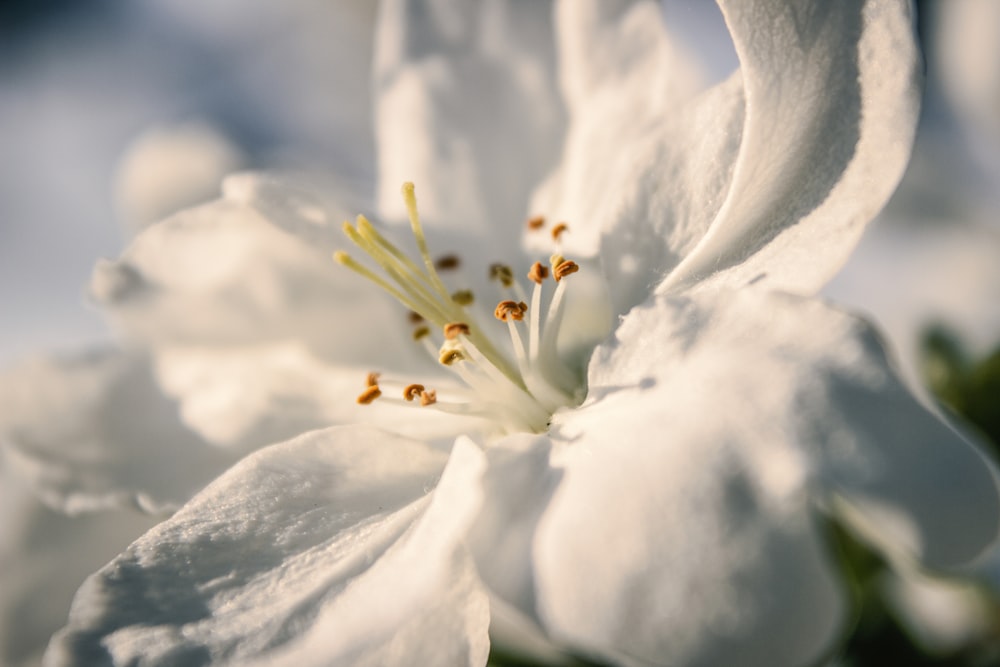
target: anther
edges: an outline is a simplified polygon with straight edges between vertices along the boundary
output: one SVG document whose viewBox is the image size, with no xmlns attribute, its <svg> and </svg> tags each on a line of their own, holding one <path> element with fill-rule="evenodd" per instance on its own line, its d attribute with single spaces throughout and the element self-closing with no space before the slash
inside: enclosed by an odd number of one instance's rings
<svg viewBox="0 0 1000 667">
<path fill-rule="evenodd" d="M 357 398 L 356 400 L 358 404 L 366 405 L 370 404 L 380 396 L 381 396 L 381 389 L 376 385 L 371 385 L 366 388 Z"/>
<path fill-rule="evenodd" d="M 412 334 L 413 341 L 417 341 L 431 334 L 430 328 L 426 326 L 422 326 L 415 329 Z"/>
<path fill-rule="evenodd" d="M 539 215 L 531 217 L 527 222 L 527 227 L 532 230 L 537 230 L 542 228 L 545 224 L 545 220 L 544 216 Z"/>
<path fill-rule="evenodd" d="M 568 224 L 564 222 L 559 222 L 551 231 L 551 235 L 554 240 L 559 241 L 562 234 L 566 232 L 569 228 Z"/>
<path fill-rule="evenodd" d="M 450 296 L 453 302 L 460 306 L 467 306 L 472 304 L 474 300 L 474 296 L 472 290 L 460 290 L 455 292 Z"/>
<path fill-rule="evenodd" d="M 438 361 L 443 365 L 449 366 L 458 361 L 464 360 L 464 355 L 458 350 L 454 349 L 442 350 Z"/>
<path fill-rule="evenodd" d="M 508 266 L 500 263 L 495 263 L 490 266 L 489 271 L 490 271 L 489 276 L 491 280 L 497 280 L 505 287 L 509 287 L 513 285 L 514 281 L 512 269 Z"/>
<path fill-rule="evenodd" d="M 468 336 L 471 333 L 468 324 L 461 322 L 454 322 L 444 325 L 443 330 L 444 335 L 447 340 L 452 340 L 456 338 L 460 335 Z"/>
<path fill-rule="evenodd" d="M 408 312 L 407 318 L 409 322 L 414 325 L 422 323 L 424 321 L 424 317 L 418 313 L 412 310 Z"/>
<path fill-rule="evenodd" d="M 371 372 L 367 374 L 366 382 L 366 386 L 371 387 L 377 387 L 380 374 L 376 372 Z"/>
<path fill-rule="evenodd" d="M 494 312 L 496 319 L 506 322 L 509 318 L 515 321 L 519 321 L 523 320 L 524 316 L 528 309 L 527 303 L 521 302 L 516 302 L 512 300 L 507 300 L 499 302 Z"/>
<path fill-rule="evenodd" d="M 554 277 L 557 282 L 566 276 L 578 272 L 580 267 L 574 262 L 569 260 L 564 260 L 556 265 L 553 270 Z"/>
<path fill-rule="evenodd" d="M 425 391 L 425 386 L 415 383 L 406 386 L 403 391 L 403 396 L 406 401 L 412 402 L 415 398 L 423 395 Z"/>
<path fill-rule="evenodd" d="M 535 262 L 532 266 L 527 275 L 530 280 L 540 285 L 549 275 L 549 269 L 539 262 Z"/>
<path fill-rule="evenodd" d="M 435 261 L 435 268 L 440 271 L 457 269 L 461 263 L 460 259 L 457 255 L 452 254 L 446 255 L 439 258 Z"/>
<path fill-rule="evenodd" d="M 420 396 L 420 400 L 421 406 L 425 407 L 436 403 L 436 390 L 428 390 L 423 392 Z"/>
</svg>

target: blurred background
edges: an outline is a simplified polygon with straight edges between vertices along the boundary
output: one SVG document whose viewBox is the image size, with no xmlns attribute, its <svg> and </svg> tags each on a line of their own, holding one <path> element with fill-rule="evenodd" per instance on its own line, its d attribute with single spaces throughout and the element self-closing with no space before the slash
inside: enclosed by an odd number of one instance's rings
<svg viewBox="0 0 1000 667">
<path fill-rule="evenodd" d="M 83 292 L 96 258 L 116 256 L 134 231 L 177 208 L 212 198 L 223 174 L 242 168 L 329 167 L 363 176 L 373 170 L 373 150 L 348 155 L 335 143 L 345 127 L 370 127 L 367 80 L 350 77 L 348 64 L 368 58 L 371 37 L 343 24 L 343 5 L 325 0 L 6 0 L 0 3 L 0 368 L 43 351 L 70 350 L 108 338 L 100 316 L 84 303 Z M 941 399 L 996 439 L 1000 403 L 1000 165 L 1000 3 L 995 0 L 930 0 L 918 3 L 919 32 L 927 60 L 927 85 L 921 125 L 911 165 L 898 191 L 840 275 L 827 287 L 826 296 L 877 321 L 905 375 L 930 400 Z M 967 647 L 997 641 L 996 606 L 968 606 L 969 595 L 931 592 L 928 604 L 910 604 L 912 642 L 874 615 L 871 645 L 858 644 L 847 664 L 878 664 L 885 651 L 908 657 L 901 664 L 987 664 L 998 655 Z M 0 629 L 0 663 L 32 664 L 49 633 L 58 626 L 81 579 L 121 549 L 143 526 L 119 516 L 69 521 L 35 507 L 31 539 L 73 541 L 72 530 L 104 535 L 105 548 L 78 554 L 29 609 L 1 609 L 0 625 L 20 613 L 21 643 L 6 642 Z M 712 80 L 722 80 L 736 65 L 735 55 L 715 4 L 701 0 L 663 0 L 665 18 L 703 60 Z M 27 522 L 0 531 L 0 569 L 7 563 L 4 548 L 28 532 Z M 0 501 L 13 517 L 12 502 L 28 503 L 8 479 L 0 482 Z M 936 625 L 932 614 L 919 614 L 921 608 L 952 610 Z M 350 11 L 371 12 L 375 3 L 355 2 Z M 925 592 L 902 590 L 899 596 L 922 600 Z"/>
</svg>

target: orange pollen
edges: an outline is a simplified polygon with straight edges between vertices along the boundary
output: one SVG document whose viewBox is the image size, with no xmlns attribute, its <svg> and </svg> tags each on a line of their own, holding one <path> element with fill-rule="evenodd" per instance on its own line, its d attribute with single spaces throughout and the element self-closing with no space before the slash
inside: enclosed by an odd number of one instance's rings
<svg viewBox="0 0 1000 667">
<path fill-rule="evenodd" d="M 516 302 L 512 300 L 500 301 L 496 307 L 494 314 L 497 320 L 506 321 L 510 318 L 516 321 L 522 321 L 528 308 L 527 304 L 523 302 Z"/>
<path fill-rule="evenodd" d="M 513 272 L 509 266 L 498 263 L 491 265 L 489 271 L 490 280 L 497 280 L 505 287 L 510 287 L 513 283 Z"/>
<path fill-rule="evenodd" d="M 433 404 L 437 402 L 436 395 L 436 390 L 427 390 L 422 393 L 420 402 L 421 406 L 425 407 Z"/>
<path fill-rule="evenodd" d="M 527 222 L 527 227 L 532 230 L 537 230 L 542 228 L 545 224 L 545 220 L 544 216 L 539 215 L 531 217 Z"/>
<path fill-rule="evenodd" d="M 549 276 L 549 269 L 539 262 L 535 262 L 532 266 L 527 275 L 527 277 L 535 283 L 540 284 Z"/>
<path fill-rule="evenodd" d="M 446 324 L 443 328 L 443 332 L 446 339 L 451 340 L 455 339 L 460 335 L 468 336 L 470 333 L 470 328 L 466 323 L 458 322 Z"/>
<path fill-rule="evenodd" d="M 464 359 L 464 355 L 458 350 L 447 350 L 442 352 L 439 358 L 439 362 L 444 365 L 449 366 L 456 362 Z"/>
<path fill-rule="evenodd" d="M 420 340 L 426 336 L 430 335 L 431 331 L 429 327 L 425 326 L 422 326 L 415 329 L 412 334 L 412 337 L 414 341 Z"/>
<path fill-rule="evenodd" d="M 569 230 L 568 224 L 564 222 L 559 222 L 551 231 L 551 235 L 554 240 L 558 241 L 563 233 Z"/>
<path fill-rule="evenodd" d="M 446 255 L 439 258 L 435 261 L 435 268 L 440 271 L 447 270 L 452 270 L 456 269 L 460 266 L 461 262 L 460 258 L 456 255 L 450 254 L 451 255 Z"/>
<path fill-rule="evenodd" d="M 564 260 L 556 265 L 553 270 L 554 277 L 557 282 L 566 276 L 578 272 L 580 267 L 574 262 L 569 260 Z"/>
<path fill-rule="evenodd" d="M 413 401 L 416 397 L 424 395 L 425 388 L 423 385 L 414 383 L 405 387 L 403 391 L 403 396 L 406 401 Z"/>
<path fill-rule="evenodd" d="M 366 388 L 357 398 L 356 400 L 358 404 L 366 405 L 370 404 L 381 395 L 381 391 L 377 385 L 371 385 Z"/>
<path fill-rule="evenodd" d="M 375 386 L 376 388 L 378 385 L 378 381 L 380 374 L 376 372 L 369 372 L 366 378 L 366 386 L 371 387 Z"/>
</svg>

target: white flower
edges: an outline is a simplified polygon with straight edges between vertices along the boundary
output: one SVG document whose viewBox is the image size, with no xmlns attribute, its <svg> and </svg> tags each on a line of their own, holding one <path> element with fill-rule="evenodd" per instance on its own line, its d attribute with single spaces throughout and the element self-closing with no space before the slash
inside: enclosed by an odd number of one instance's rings
<svg viewBox="0 0 1000 667">
<path fill-rule="evenodd" d="M 837 638 L 844 606 L 818 524 L 824 513 L 849 523 L 893 557 L 949 567 L 975 556 L 996 532 L 997 496 L 990 470 L 973 447 L 920 407 L 894 378 L 875 337 L 864 324 L 800 295 L 822 286 L 888 196 L 905 165 L 916 117 L 916 56 L 906 2 L 721 2 L 741 61 L 741 71 L 716 88 L 694 95 L 680 53 L 666 37 L 656 3 L 568 0 L 556 6 L 553 41 L 548 3 L 383 3 L 375 69 L 379 168 L 375 187 L 342 181 L 316 195 L 273 176 L 240 176 L 228 181 L 224 200 L 173 217 L 143 232 L 120 260 L 99 266 L 92 289 L 121 329 L 150 347 L 132 366 L 177 399 L 184 426 L 222 451 L 239 451 L 333 423 L 247 457 L 86 582 L 49 653 L 50 663 L 483 664 L 499 620 L 572 651 L 623 664 L 802 664 L 816 659 Z M 484 270 L 491 255 L 527 270 L 539 249 L 523 252 L 505 227 L 532 212 L 571 222 L 560 252 L 584 266 L 558 283 L 568 298 L 601 270 L 617 326 L 586 363 L 586 380 L 573 374 L 572 319 L 561 337 L 541 331 L 520 365 L 490 352 L 483 321 L 441 346 L 468 388 L 425 365 L 395 309 L 331 268 L 320 252 L 338 247 L 340 220 L 373 208 L 389 225 L 405 217 L 394 192 L 404 178 L 417 181 L 429 246 L 461 253 L 464 266 Z M 440 404 L 473 413 L 459 418 L 425 407 L 353 401 L 390 377 L 362 382 L 366 370 L 392 370 L 399 385 L 430 377 Z M 461 311 L 427 269 L 428 293 L 406 298 L 440 327 Z M 384 244 L 361 241 L 386 264 L 393 289 L 404 289 L 433 257 L 417 255 L 411 270 Z M 183 489 L 127 494 L 146 506 L 183 496 Z M 38 439 L 20 438 L 14 449 L 27 460 L 42 460 Z M 529 319 L 560 310 L 546 297 L 527 306 Z M 362 221 L 353 235 L 374 235 Z"/>
</svg>

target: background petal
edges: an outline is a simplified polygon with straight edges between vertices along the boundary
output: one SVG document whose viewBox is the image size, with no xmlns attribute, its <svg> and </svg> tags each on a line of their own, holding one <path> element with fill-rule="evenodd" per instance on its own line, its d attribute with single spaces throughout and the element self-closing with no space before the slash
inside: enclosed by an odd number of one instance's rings
<svg viewBox="0 0 1000 667">
<path fill-rule="evenodd" d="M 517 231 L 526 216 L 529 192 L 557 160 L 563 117 L 554 79 L 554 56 L 550 0 L 438 0 L 391 0 L 381 4 L 376 45 L 376 125 L 378 149 L 378 208 L 385 218 L 406 218 L 398 192 L 403 181 L 416 182 L 425 220 L 453 228 L 475 229 L 494 236 L 508 248 L 515 247 L 516 235 L 497 233 L 496 229 Z"/>
<path fill-rule="evenodd" d="M 769 285 L 800 292 L 815 291 L 838 270 L 859 238 L 864 227 L 882 208 L 901 177 L 909 156 L 918 117 L 921 73 L 909 3 L 901 0 L 856 0 L 834 3 L 810 3 L 797 0 L 749 2 L 720 0 L 736 48 L 746 97 L 746 115 L 740 152 L 726 200 L 707 234 L 667 279 L 663 287 L 671 288 L 721 272 L 723 281 L 738 284 L 761 278 Z"/>
<path fill-rule="evenodd" d="M 818 658 L 840 629 L 843 604 L 813 514 L 819 507 L 836 510 L 829 497 L 843 497 L 893 543 L 878 545 L 940 567 L 975 557 L 996 536 L 1000 507 L 991 471 L 978 451 L 916 402 L 896 380 L 871 330 L 856 319 L 816 302 L 751 289 L 687 299 L 660 298 L 628 314 L 612 341 L 598 348 L 592 361 L 588 401 L 580 408 L 553 417 L 554 466 L 563 476 L 533 536 L 538 614 L 554 636 L 608 658 L 671 664 L 803 664 Z"/>
<path fill-rule="evenodd" d="M 29 484 L 46 504 L 71 514 L 102 509 L 128 507 L 156 513 L 173 510 L 234 461 L 238 455 L 210 446 L 179 420 L 177 403 L 163 394 L 154 377 L 149 359 L 144 354 L 109 350 L 95 350 L 72 357 L 28 361 L 6 373 L 0 381 L 0 438 L 6 467 Z"/>
<path fill-rule="evenodd" d="M 366 427 L 327 429 L 264 450 L 242 461 L 173 516 L 138 540 L 122 555 L 88 580 L 73 605 L 69 626 L 54 639 L 47 657 L 55 665 L 128 663 L 139 658 L 196 665 L 212 661 L 244 664 L 286 645 L 330 621 L 324 636 L 330 661 L 370 644 L 387 641 L 394 627 L 379 616 L 404 621 L 440 596 L 458 595 L 448 584 L 450 574 L 470 585 L 459 591 L 468 611 L 476 608 L 468 577 L 460 577 L 461 550 L 456 546 L 467 517 L 477 508 L 477 453 L 466 446 L 452 467 L 455 482 L 442 482 L 445 499 L 428 495 L 442 473 L 447 455 L 418 442 L 394 437 Z M 354 617 L 337 611 L 338 605 L 348 605 L 356 594 L 367 601 Z M 485 633 L 485 624 L 469 623 L 470 633 Z M 424 637 L 432 645 L 448 638 Z"/>
<path fill-rule="evenodd" d="M 51 635 L 64 625 L 73 595 L 85 578 L 155 523 L 155 519 L 137 512 L 101 512 L 70 518 L 43 505 L 36 497 L 33 490 L 12 470 L 8 470 L 0 457 L 0 559 L 0 662 L 7 667 L 29 667 L 40 665 L 42 655 Z"/>
<path fill-rule="evenodd" d="M 358 281 L 322 251 L 287 233 L 241 203 L 219 200 L 178 214 L 141 232 L 118 260 L 101 262 L 95 269 L 90 294 L 108 312 L 113 324 L 123 333 L 136 340 L 154 344 L 175 342 L 232 344 L 291 339 L 302 342 L 320 356 L 371 361 L 393 348 L 391 337 L 395 331 L 400 342 L 408 336 L 400 308 L 393 309 L 386 299 L 358 289 Z M 401 323 L 399 327 L 385 326 L 384 337 L 358 336 L 358 329 L 377 321 Z"/>
</svg>

